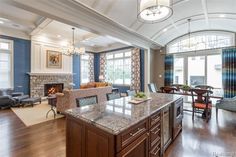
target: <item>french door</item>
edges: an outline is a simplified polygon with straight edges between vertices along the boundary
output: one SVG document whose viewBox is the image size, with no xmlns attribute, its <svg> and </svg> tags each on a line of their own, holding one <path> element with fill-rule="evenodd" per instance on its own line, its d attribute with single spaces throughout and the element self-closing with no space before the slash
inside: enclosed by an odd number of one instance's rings
<svg viewBox="0 0 236 157">
<path fill-rule="evenodd" d="M 209 55 L 194 55 L 176 56 L 174 59 L 174 84 L 186 84 L 190 86 L 193 86 L 202 84 L 206 84 L 214 87 L 215 88 L 222 88 L 222 65 L 221 54 L 211 54 Z"/>
</svg>

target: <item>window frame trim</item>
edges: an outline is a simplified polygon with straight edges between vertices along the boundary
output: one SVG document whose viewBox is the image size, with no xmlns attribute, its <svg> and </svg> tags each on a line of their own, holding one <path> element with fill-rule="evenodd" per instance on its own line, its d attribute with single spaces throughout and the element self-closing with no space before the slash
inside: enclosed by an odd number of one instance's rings
<svg viewBox="0 0 236 157">
<path fill-rule="evenodd" d="M 3 51 L 3 53 L 7 53 L 7 51 L 11 52 L 7 54 L 10 54 L 10 71 L 11 69 L 10 76 L 11 74 L 10 78 L 11 76 L 10 87 L 8 88 L 1 88 L 4 89 L 14 89 L 14 40 L 8 39 L 0 38 L 0 42 L 6 42 L 10 43 L 10 48 L 9 50 L 1 49 L 0 50 L 1 51 Z"/>
<path fill-rule="evenodd" d="M 123 50 L 114 52 L 109 52 L 105 55 L 109 54 L 107 55 L 111 55 L 112 53 L 113 58 L 109 58 L 108 60 L 106 56 L 106 63 L 108 61 L 112 61 L 114 62 L 116 60 L 123 60 L 123 69 L 124 67 L 124 60 L 126 59 L 130 59 L 132 61 L 132 49 L 127 49 Z M 112 84 L 116 86 L 127 86 L 125 87 L 131 86 L 131 82 L 130 84 L 125 84 L 124 81 L 125 83 L 124 77 L 123 78 L 123 84 L 114 83 L 114 80 L 112 80 Z M 121 53 L 123 54 L 123 57 L 115 57 L 115 54 L 118 54 Z M 125 56 L 125 54 L 126 52 L 130 52 L 131 54 L 130 56 Z M 123 76 L 124 76 L 124 69 L 123 71 Z M 114 71 L 113 72 L 113 76 L 114 75 Z M 113 70 L 115 69 L 114 68 L 113 66 Z M 112 64 L 114 65 L 114 63 Z"/>
</svg>

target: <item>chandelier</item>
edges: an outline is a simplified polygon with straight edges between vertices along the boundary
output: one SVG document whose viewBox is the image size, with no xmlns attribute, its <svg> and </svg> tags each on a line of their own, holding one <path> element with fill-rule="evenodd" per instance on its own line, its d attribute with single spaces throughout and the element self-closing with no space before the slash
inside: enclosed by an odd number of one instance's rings
<svg viewBox="0 0 236 157">
<path fill-rule="evenodd" d="M 138 10 L 138 19 L 143 22 L 150 23 L 161 22 L 167 19 L 171 16 L 172 16 L 173 12 L 172 8 L 171 7 L 171 0 L 140 0 L 140 4 Z"/>
<path fill-rule="evenodd" d="M 76 47 L 75 44 L 74 34 L 75 28 L 72 28 L 72 41 L 71 45 L 67 46 L 69 47 L 63 48 L 62 47 L 62 52 L 63 54 L 68 56 L 77 55 L 81 55 L 85 53 L 85 48 L 83 47 L 79 47 L 81 48 Z"/>
</svg>

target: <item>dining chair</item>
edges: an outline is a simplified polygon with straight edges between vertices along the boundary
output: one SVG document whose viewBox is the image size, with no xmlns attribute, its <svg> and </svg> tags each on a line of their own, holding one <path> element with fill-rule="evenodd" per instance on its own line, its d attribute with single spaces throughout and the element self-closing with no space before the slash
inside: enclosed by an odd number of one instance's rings
<svg viewBox="0 0 236 157">
<path fill-rule="evenodd" d="M 113 93 L 108 93 L 106 94 L 108 102 L 109 100 L 113 100 L 116 99 L 121 98 L 121 94 L 118 92 L 111 92 Z"/>
<path fill-rule="evenodd" d="M 157 93 L 158 92 L 157 85 L 154 83 L 149 83 L 148 85 L 149 91 L 153 93 Z"/>
<path fill-rule="evenodd" d="M 180 89 L 185 85 L 181 84 L 172 84 L 171 87 L 175 87 L 176 89 L 176 91 L 180 91 Z"/>
<path fill-rule="evenodd" d="M 196 85 L 195 88 L 205 89 L 209 90 L 213 90 L 214 88 L 214 87 L 207 85 Z"/>
<path fill-rule="evenodd" d="M 126 92 L 127 96 L 135 96 L 136 93 L 135 90 L 127 90 Z"/>
<path fill-rule="evenodd" d="M 195 88 L 203 89 L 210 90 L 212 91 L 214 88 L 214 87 L 207 85 L 196 85 Z M 212 101 L 210 99 L 210 97 L 208 101 L 211 103 Z"/>
<path fill-rule="evenodd" d="M 97 96 L 98 95 L 92 95 L 94 96 L 90 96 L 84 97 L 76 98 L 76 102 L 78 108 L 79 107 L 90 105 L 97 104 L 98 101 Z"/>
<path fill-rule="evenodd" d="M 163 86 L 165 87 L 161 87 L 160 89 L 162 93 L 173 93 L 178 90 L 174 87 L 168 86 Z"/>
<path fill-rule="evenodd" d="M 190 90 L 192 98 L 192 118 L 194 121 L 194 114 L 197 113 L 201 113 L 203 118 L 206 118 L 207 123 L 211 117 L 212 104 L 209 101 L 209 97 L 211 93 L 212 95 L 212 91 L 211 90 L 195 88 L 194 88 L 190 89 Z"/>
</svg>

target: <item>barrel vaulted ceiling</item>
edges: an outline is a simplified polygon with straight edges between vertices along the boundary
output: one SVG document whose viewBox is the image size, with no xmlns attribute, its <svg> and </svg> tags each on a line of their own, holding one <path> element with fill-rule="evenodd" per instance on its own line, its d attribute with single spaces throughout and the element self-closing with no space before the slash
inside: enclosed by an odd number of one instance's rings
<svg viewBox="0 0 236 157">
<path fill-rule="evenodd" d="M 172 40 L 187 33 L 188 31 L 188 26 L 187 19 L 191 17 L 191 32 L 207 30 L 219 30 L 230 31 L 235 32 L 236 28 L 236 0 L 173 0 L 173 16 L 167 20 L 160 23 L 150 24 L 145 24 L 137 20 L 137 0 L 74 0 L 84 4 L 90 7 L 98 12 L 131 29 L 138 33 L 147 37 L 162 45 L 166 44 Z"/>
</svg>

